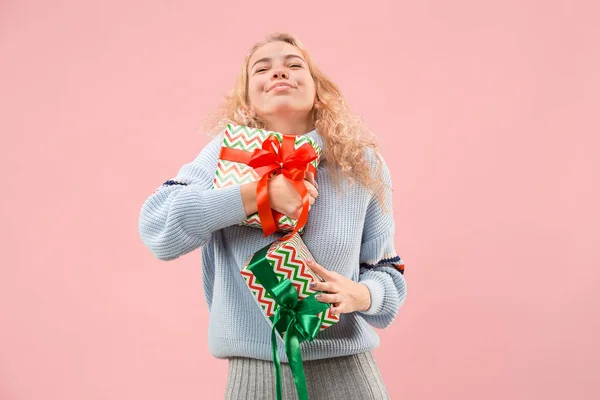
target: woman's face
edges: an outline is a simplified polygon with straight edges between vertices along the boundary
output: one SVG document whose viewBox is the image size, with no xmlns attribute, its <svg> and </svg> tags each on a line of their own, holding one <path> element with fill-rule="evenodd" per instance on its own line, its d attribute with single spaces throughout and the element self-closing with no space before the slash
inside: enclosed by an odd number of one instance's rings
<svg viewBox="0 0 600 400">
<path fill-rule="evenodd" d="M 316 95 L 314 82 L 307 65 L 300 51 L 294 46 L 285 42 L 271 42 L 257 49 L 251 57 L 248 64 L 248 95 L 251 107 L 258 116 L 265 119 L 281 116 L 293 116 L 305 118 L 312 111 Z"/>
</svg>

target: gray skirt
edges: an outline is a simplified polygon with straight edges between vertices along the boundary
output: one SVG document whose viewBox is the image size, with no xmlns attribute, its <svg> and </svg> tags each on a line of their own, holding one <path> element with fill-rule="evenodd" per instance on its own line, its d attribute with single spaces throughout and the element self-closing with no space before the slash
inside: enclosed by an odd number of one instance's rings
<svg viewBox="0 0 600 400">
<path fill-rule="evenodd" d="M 349 356 L 307 361 L 303 362 L 307 385 L 309 399 L 316 400 L 342 399 L 347 400 L 385 400 L 390 398 L 375 360 L 371 351 Z M 234 357 L 229 359 L 228 375 L 225 396 L 225 400 L 276 400 L 274 367 L 272 362 L 248 358 Z M 282 363 L 282 391 L 284 400 L 294 400 L 298 399 L 291 371 L 288 364 Z"/>
</svg>

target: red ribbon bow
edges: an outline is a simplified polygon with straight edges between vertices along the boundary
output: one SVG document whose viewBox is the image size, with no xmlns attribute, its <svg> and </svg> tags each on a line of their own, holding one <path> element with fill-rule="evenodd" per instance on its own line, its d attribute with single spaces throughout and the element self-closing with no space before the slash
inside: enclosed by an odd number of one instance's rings
<svg viewBox="0 0 600 400">
<path fill-rule="evenodd" d="M 257 200 L 258 212 L 265 237 L 277 231 L 278 226 L 275 221 L 282 215 L 271 209 L 268 191 L 268 181 L 270 177 L 282 174 L 288 179 L 302 198 L 303 206 L 301 214 L 292 232 L 287 235 L 282 239 L 290 237 L 301 229 L 306 223 L 308 218 L 309 200 L 308 192 L 303 182 L 307 170 L 312 167 L 311 162 L 319 157 L 311 145 L 307 143 L 294 150 L 295 136 L 282 135 L 282 143 L 274 136 L 269 136 L 262 144 L 262 148 L 256 149 L 251 153 L 241 151 L 229 148 L 222 148 L 221 158 L 226 160 L 245 163 L 252 168 L 261 178 L 257 186 Z"/>
</svg>

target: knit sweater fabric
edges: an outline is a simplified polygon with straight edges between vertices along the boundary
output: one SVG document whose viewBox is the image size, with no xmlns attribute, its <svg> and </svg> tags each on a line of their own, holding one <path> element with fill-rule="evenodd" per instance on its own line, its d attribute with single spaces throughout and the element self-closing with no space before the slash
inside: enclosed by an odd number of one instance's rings
<svg viewBox="0 0 600 400">
<path fill-rule="evenodd" d="M 182 166 L 175 177 L 164 182 L 145 200 L 139 215 L 139 233 L 142 241 L 156 258 L 166 261 L 173 260 L 201 247 L 202 279 L 205 298 L 210 312 L 208 334 L 209 348 L 212 355 L 218 359 L 236 356 L 272 360 L 271 328 L 240 273 L 244 263 L 250 255 L 285 235 L 277 232 L 265 238 L 260 228 L 239 225 L 246 217 L 239 184 L 217 189 L 212 187 L 223 137 L 222 133 L 208 143 L 194 160 Z M 375 328 L 384 329 L 392 323 L 406 297 L 403 260 L 397 254 L 394 247 L 395 224 L 393 219 L 391 190 L 386 190 L 385 198 L 386 212 L 382 209 L 379 201 L 361 185 L 342 179 L 340 190 L 336 190 L 332 178 L 331 167 L 323 157 L 317 171 L 318 196 L 310 211 L 302 239 L 317 262 L 326 268 L 367 286 L 371 297 L 370 309 L 340 315 L 340 321 L 320 332 L 314 340 L 300 343 L 303 360 L 310 360 L 349 355 L 371 350 L 379 346 L 380 340 Z M 382 180 L 391 187 L 391 176 L 383 158 Z M 278 338 L 278 351 L 281 362 L 288 362 L 283 343 Z M 365 154 L 372 169 L 376 166 L 375 152 L 366 149 Z M 314 130 L 306 134 L 324 148 L 323 138 Z"/>
</svg>

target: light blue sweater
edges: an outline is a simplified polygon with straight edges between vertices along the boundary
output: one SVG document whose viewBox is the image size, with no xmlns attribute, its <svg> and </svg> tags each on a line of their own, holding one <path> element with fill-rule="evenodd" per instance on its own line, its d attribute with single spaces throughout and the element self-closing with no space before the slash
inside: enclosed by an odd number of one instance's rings
<svg viewBox="0 0 600 400">
<path fill-rule="evenodd" d="M 157 258 L 167 261 L 175 259 L 201 247 L 204 295 L 210 312 L 208 339 L 210 351 L 217 359 L 238 356 L 271 360 L 271 329 L 240 274 L 240 270 L 248 256 L 284 235 L 279 232 L 265 238 L 261 229 L 236 225 L 246 218 L 239 185 L 216 189 L 211 189 L 222 141 L 222 134 L 209 142 L 193 161 L 182 166 L 176 177 L 163 183 L 143 204 L 139 218 L 139 233 L 142 241 Z M 402 260 L 394 250 L 394 225 L 390 190 L 386 191 L 387 213 L 383 213 L 378 201 L 362 186 L 342 180 L 342 191 L 336 191 L 326 159 L 322 159 L 317 178 L 319 195 L 311 208 L 302 238 L 315 260 L 326 268 L 366 285 L 371 293 L 371 306 L 367 311 L 341 314 L 339 322 L 320 332 L 312 342 L 304 341 L 301 346 L 303 360 L 308 360 L 349 355 L 371 350 L 379 346 L 379 337 L 373 327 L 383 329 L 392 323 L 405 299 L 406 291 Z M 306 134 L 324 148 L 323 138 L 314 130 Z M 278 340 L 279 357 L 282 362 L 288 362 L 283 343 Z M 389 171 L 384 161 L 383 180 L 391 186 Z M 375 167 L 375 155 L 371 150 L 368 155 L 371 166 Z"/>
</svg>

